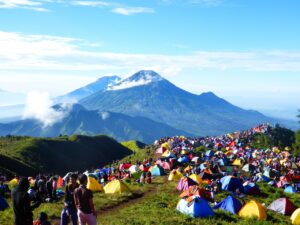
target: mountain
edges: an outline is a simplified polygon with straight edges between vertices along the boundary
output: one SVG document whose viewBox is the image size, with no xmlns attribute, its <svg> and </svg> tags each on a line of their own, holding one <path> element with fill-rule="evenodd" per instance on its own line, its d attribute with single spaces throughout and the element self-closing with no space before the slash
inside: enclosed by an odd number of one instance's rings
<svg viewBox="0 0 300 225">
<path fill-rule="evenodd" d="M 151 143 L 158 138 L 165 136 L 184 135 L 190 135 L 189 133 L 149 119 L 141 117 L 133 117 L 123 114 L 97 110 L 89 111 L 80 105 L 74 104 L 70 110 L 59 105 L 55 105 L 53 108 L 57 111 L 64 113 L 64 118 L 50 126 L 45 127 L 41 121 L 33 119 L 28 119 L 5 124 L 0 124 L 0 136 L 9 135 L 21 135 L 39 137 L 55 137 L 61 135 L 67 135 L 80 134 L 89 135 L 106 134 L 120 141 L 137 140 L 147 143 Z"/>
<path fill-rule="evenodd" d="M 153 71 L 144 71 L 138 72 L 132 76 L 117 83 L 106 90 L 97 92 L 81 100 L 80 103 L 90 110 L 107 110 L 132 116 L 141 116 L 146 117 L 158 122 L 164 123 L 181 130 L 198 135 L 215 135 L 230 132 L 234 130 L 243 130 L 264 122 L 273 123 L 277 121 L 256 111 L 243 109 L 235 106 L 211 92 L 205 93 L 198 95 L 190 93 L 176 86 Z"/>
<path fill-rule="evenodd" d="M 96 81 L 86 86 L 75 90 L 62 96 L 58 97 L 55 101 L 56 102 L 72 100 L 73 101 L 78 101 L 96 92 L 105 90 L 111 85 L 113 85 L 121 80 L 121 78 L 117 76 L 105 76 L 101 78 L 100 78 Z"/>
<path fill-rule="evenodd" d="M 70 137 L 48 138 L 15 137 L 1 137 L 0 142 L 1 146 L 0 151 L 0 172 L 4 172 L 6 174 L 16 174 L 26 176 L 31 176 L 40 173 L 56 173 L 63 175 L 70 171 L 83 171 L 91 168 L 95 168 L 109 164 L 114 160 L 120 159 L 133 153 L 128 149 L 110 137 L 102 136 L 89 137 L 87 136 L 76 135 Z"/>
</svg>

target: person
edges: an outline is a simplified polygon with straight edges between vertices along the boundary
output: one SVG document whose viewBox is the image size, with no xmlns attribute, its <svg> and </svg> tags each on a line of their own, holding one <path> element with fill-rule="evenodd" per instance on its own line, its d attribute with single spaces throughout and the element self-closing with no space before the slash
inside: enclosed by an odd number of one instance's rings
<svg viewBox="0 0 300 225">
<path fill-rule="evenodd" d="M 52 197 L 53 199 L 51 200 L 56 201 L 57 199 L 57 188 L 58 184 L 57 179 L 56 177 L 53 177 L 52 184 Z"/>
<path fill-rule="evenodd" d="M 33 225 L 51 225 L 51 224 L 48 220 L 48 215 L 46 213 L 42 212 L 39 214 L 39 218 L 35 221 L 34 220 Z"/>
<path fill-rule="evenodd" d="M 75 190 L 75 204 L 78 211 L 78 215 L 79 225 L 86 225 L 84 224 L 92 225 L 96 225 L 96 217 L 97 217 L 93 201 L 93 194 L 91 190 L 90 190 L 86 187 L 88 180 L 86 175 L 83 174 L 79 176 L 80 187 Z"/>
<path fill-rule="evenodd" d="M 61 225 L 67 225 L 69 220 L 70 219 L 71 219 L 72 225 L 77 225 L 78 223 L 77 211 L 75 203 L 74 195 L 75 191 L 79 186 L 79 185 L 77 182 L 77 178 L 78 178 L 76 174 L 72 174 L 70 177 L 70 182 L 66 185 L 65 190 L 65 206 L 62 212 L 61 217 Z"/>
<path fill-rule="evenodd" d="M 53 198 L 53 178 L 51 177 L 47 180 L 46 184 L 47 192 L 47 196 L 50 200 L 51 202 Z"/>
<path fill-rule="evenodd" d="M 29 188 L 29 182 L 27 178 L 21 178 L 19 183 L 17 187 L 12 191 L 12 200 L 14 215 L 14 225 L 32 225 L 33 223 L 33 215 L 32 211 L 40 205 L 40 202 L 38 201 L 31 205 L 31 203 L 29 195 L 27 191 Z"/>
</svg>

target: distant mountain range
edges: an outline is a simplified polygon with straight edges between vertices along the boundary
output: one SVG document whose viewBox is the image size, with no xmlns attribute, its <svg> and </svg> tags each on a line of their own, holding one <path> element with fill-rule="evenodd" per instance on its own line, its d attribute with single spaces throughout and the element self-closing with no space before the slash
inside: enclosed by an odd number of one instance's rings
<svg viewBox="0 0 300 225">
<path fill-rule="evenodd" d="M 91 110 L 106 110 L 126 114 L 132 116 L 142 116 L 160 122 L 196 135 L 215 135 L 238 130 L 243 130 L 263 122 L 276 123 L 276 120 L 265 116 L 257 111 L 245 110 L 233 105 L 221 98 L 210 92 L 199 95 L 195 95 L 177 87 L 153 71 L 140 71 L 132 76 L 110 87 L 105 91 L 99 91 L 81 100 L 79 103 Z"/>
<path fill-rule="evenodd" d="M 0 136 L 9 135 L 21 135 L 39 137 L 56 137 L 60 135 L 69 135 L 78 134 L 91 135 L 106 134 L 120 141 L 133 140 L 139 140 L 148 143 L 153 143 L 153 141 L 160 137 L 166 136 L 183 135 L 192 135 L 187 132 L 177 129 L 161 123 L 156 122 L 147 118 L 139 117 L 133 117 L 118 113 L 113 113 L 106 111 L 97 111 L 99 110 L 89 111 L 80 105 L 74 104 L 71 110 L 64 108 L 60 105 L 55 105 L 53 108 L 57 111 L 64 111 L 65 115 L 63 119 L 50 126 L 45 126 L 40 120 L 30 119 L 22 120 L 6 124 L 0 124 Z"/>
<path fill-rule="evenodd" d="M 195 136 L 216 135 L 234 131 L 247 129 L 261 123 L 279 123 L 285 125 L 290 128 L 297 125 L 278 119 L 268 117 L 256 111 L 250 110 L 245 110 L 236 106 L 217 96 L 211 92 L 204 93 L 200 95 L 193 94 L 182 89 L 176 86 L 153 71 L 142 70 L 136 73 L 130 77 L 122 80 L 118 76 L 102 77 L 95 82 L 59 97 L 54 100 L 55 103 L 79 101 L 69 110 L 63 107 L 64 104 L 56 104 L 53 108 L 57 111 L 64 112 L 64 118 L 55 122 L 53 125 L 44 127 L 43 121 L 33 119 L 29 119 L 10 122 L 12 120 L 3 120 L 11 123 L 0 124 L 0 135 L 5 135 L 9 134 L 16 135 L 40 136 L 53 137 L 61 135 L 83 134 L 87 135 L 106 134 L 120 141 L 127 140 L 138 140 L 149 143 L 160 137 L 167 136 L 182 135 Z"/>
<path fill-rule="evenodd" d="M 75 90 L 71 92 L 59 97 L 56 99 L 55 100 L 56 102 L 67 101 L 78 101 L 82 99 L 99 91 L 102 91 L 107 89 L 107 87 L 112 86 L 117 83 L 121 80 L 121 78 L 117 76 L 105 76 L 101 78 L 100 78 L 96 81 L 86 86 Z"/>
</svg>

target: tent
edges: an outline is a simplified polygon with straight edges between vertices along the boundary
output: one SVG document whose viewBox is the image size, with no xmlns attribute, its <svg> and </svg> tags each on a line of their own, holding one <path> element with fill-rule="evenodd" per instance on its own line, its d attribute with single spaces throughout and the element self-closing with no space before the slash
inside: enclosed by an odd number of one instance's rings
<svg viewBox="0 0 300 225">
<path fill-rule="evenodd" d="M 0 196 L 0 211 L 3 211 L 9 207 L 9 206 L 6 200 Z"/>
<path fill-rule="evenodd" d="M 161 176 L 165 175 L 165 172 L 163 168 L 157 165 L 153 167 L 152 167 L 150 171 L 153 177 L 154 176 Z"/>
<path fill-rule="evenodd" d="M 184 191 L 180 194 L 180 198 L 188 198 L 194 196 L 199 196 L 203 198 L 208 201 L 212 201 L 211 197 L 211 193 L 208 191 L 204 189 L 199 187 L 200 186 L 192 185 L 194 186 L 190 186 L 188 189 Z"/>
<path fill-rule="evenodd" d="M 218 203 L 218 204 L 214 206 L 214 209 L 219 209 L 224 210 L 233 214 L 237 214 L 240 210 L 242 207 L 242 205 L 240 201 L 235 198 L 231 196 L 228 196 L 222 201 Z"/>
<path fill-rule="evenodd" d="M 171 171 L 169 176 L 168 179 L 170 181 L 177 181 L 181 179 L 183 175 L 182 174 L 182 173 L 176 170 L 172 170 L 174 171 Z"/>
<path fill-rule="evenodd" d="M 171 170 L 171 164 L 168 162 L 163 162 L 162 164 L 161 162 L 161 167 L 166 170 Z"/>
<path fill-rule="evenodd" d="M 214 212 L 213 211 L 206 200 L 198 196 L 194 196 L 190 201 L 184 200 L 186 199 L 181 199 L 177 205 L 176 209 L 182 213 L 190 216 L 196 218 L 204 218 L 214 216 Z"/>
<path fill-rule="evenodd" d="M 87 188 L 91 190 L 92 192 L 103 191 L 103 189 L 102 185 L 100 185 L 98 181 L 93 177 L 90 177 L 89 175 L 88 179 Z"/>
<path fill-rule="evenodd" d="M 292 194 L 297 192 L 295 188 L 293 186 L 289 186 L 285 188 L 284 191 L 286 193 L 291 193 Z"/>
<path fill-rule="evenodd" d="M 63 186 L 63 180 L 61 176 L 59 176 L 58 179 L 57 184 L 57 188 L 61 189 Z"/>
<path fill-rule="evenodd" d="M 190 186 L 197 185 L 199 184 L 190 178 L 188 177 L 182 177 L 179 181 L 177 185 L 177 190 L 183 191 L 187 190 Z"/>
<path fill-rule="evenodd" d="M 246 182 L 244 185 L 243 183 L 244 189 L 245 194 L 252 195 L 256 195 L 260 194 L 260 190 L 259 188 L 256 184 L 251 182 L 251 183 Z"/>
<path fill-rule="evenodd" d="M 197 162 L 201 159 L 198 157 L 193 157 L 191 161 L 195 163 L 199 163 Z"/>
<path fill-rule="evenodd" d="M 292 224 L 299 225 L 300 225 L 300 208 L 298 208 L 298 209 L 294 211 L 291 217 L 292 223 Z"/>
<path fill-rule="evenodd" d="M 104 190 L 106 195 L 107 194 L 114 194 L 119 193 L 130 192 L 130 190 L 128 186 L 126 184 L 119 180 L 114 180 L 105 185 Z"/>
<path fill-rule="evenodd" d="M 240 211 L 238 213 L 240 217 L 246 217 L 248 218 L 255 217 L 259 220 L 266 220 L 267 216 L 265 209 L 260 203 L 253 200 L 251 200 L 251 201 L 244 205 Z"/>
<path fill-rule="evenodd" d="M 242 184 L 240 180 L 235 177 L 231 176 L 226 176 L 222 178 L 221 179 L 220 181 L 222 185 L 222 190 L 235 192 L 238 188 L 240 192 L 244 192 L 244 189 Z"/>
<path fill-rule="evenodd" d="M 241 160 L 242 159 L 235 159 L 233 163 L 231 164 L 234 166 L 241 166 L 242 165 Z"/>
<path fill-rule="evenodd" d="M 19 182 L 17 178 L 15 178 L 11 180 L 10 179 L 9 184 L 10 186 L 15 187 L 17 186 Z"/>
<path fill-rule="evenodd" d="M 245 164 L 247 165 L 243 166 L 242 170 L 246 172 L 251 172 L 255 170 L 255 167 L 251 164 Z"/>
<path fill-rule="evenodd" d="M 177 161 L 180 163 L 185 163 L 189 162 L 189 160 L 188 156 L 184 155 L 184 156 L 179 157 Z"/>
<path fill-rule="evenodd" d="M 139 169 L 137 165 L 133 165 L 128 169 L 131 174 L 135 173 L 139 171 Z"/>
<path fill-rule="evenodd" d="M 168 150 L 162 154 L 162 157 L 167 158 L 176 158 L 175 154 Z"/>
<path fill-rule="evenodd" d="M 268 209 L 284 215 L 292 215 L 292 214 L 296 209 L 296 208 L 291 201 L 287 198 L 280 198 L 274 201 L 269 205 Z"/>
<path fill-rule="evenodd" d="M 211 150 L 209 150 L 205 152 L 205 156 L 210 157 L 214 156 L 214 152 Z"/>
<path fill-rule="evenodd" d="M 199 175 L 195 174 L 193 174 L 188 177 L 190 178 L 199 184 L 203 183 L 202 182 L 202 180 Z"/>
<path fill-rule="evenodd" d="M 200 178 L 203 179 L 212 179 L 212 175 L 210 173 L 206 172 L 201 172 L 199 175 Z"/>
</svg>

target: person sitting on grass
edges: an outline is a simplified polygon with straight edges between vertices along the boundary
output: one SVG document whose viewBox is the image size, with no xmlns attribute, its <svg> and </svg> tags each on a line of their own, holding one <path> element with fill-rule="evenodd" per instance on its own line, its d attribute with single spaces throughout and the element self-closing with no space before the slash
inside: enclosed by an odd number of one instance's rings
<svg viewBox="0 0 300 225">
<path fill-rule="evenodd" d="M 46 213 L 42 212 L 39 214 L 39 218 L 33 222 L 33 225 L 51 225 L 51 224 L 48 220 L 48 215 Z"/>
</svg>

